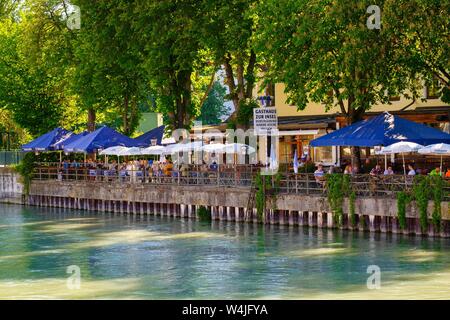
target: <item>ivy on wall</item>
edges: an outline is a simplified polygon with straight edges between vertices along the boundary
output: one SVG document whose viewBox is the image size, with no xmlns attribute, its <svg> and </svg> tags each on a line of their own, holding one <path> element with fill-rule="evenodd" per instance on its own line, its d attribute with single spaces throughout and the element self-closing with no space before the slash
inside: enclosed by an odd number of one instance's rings
<svg viewBox="0 0 450 320">
<path fill-rule="evenodd" d="M 401 229 L 406 229 L 406 207 L 410 202 L 414 200 L 419 212 L 419 220 L 422 231 L 425 232 L 428 228 L 428 204 L 431 199 L 434 203 L 434 207 L 432 215 L 432 222 L 435 228 L 439 231 L 441 227 L 441 204 L 444 199 L 444 190 L 446 183 L 444 179 L 440 176 L 416 176 L 414 180 L 412 190 L 408 192 L 401 192 L 397 193 L 397 204 L 399 224 Z"/>
<path fill-rule="evenodd" d="M 282 177 L 280 173 L 273 175 L 262 175 L 258 173 L 255 178 L 255 182 L 254 183 L 256 191 L 255 198 L 257 213 L 259 221 L 263 221 L 265 211 L 267 203 L 267 199 L 271 199 L 273 206 L 272 210 L 276 210 L 276 197 L 279 192 L 281 179 Z"/>
<path fill-rule="evenodd" d="M 28 195 L 30 190 L 30 185 L 32 178 L 33 173 L 36 160 L 37 157 L 32 153 L 26 153 L 25 155 L 19 164 L 14 167 L 14 170 L 19 173 L 22 178 L 22 182 L 24 187 L 23 191 L 25 195 Z"/>
<path fill-rule="evenodd" d="M 354 228 L 356 225 L 356 219 L 355 206 L 356 194 L 353 189 L 351 183 L 350 176 L 341 174 L 329 174 L 326 176 L 327 190 L 327 194 L 328 202 L 332 211 L 334 221 L 337 226 L 342 226 L 343 218 L 343 209 L 344 199 L 347 197 L 349 201 L 349 214 L 350 222 Z"/>
<path fill-rule="evenodd" d="M 397 193 L 397 204 L 399 224 L 401 229 L 404 230 L 406 227 L 406 207 L 411 200 L 411 196 L 406 192 L 402 191 Z"/>
<path fill-rule="evenodd" d="M 197 212 L 196 213 L 200 221 L 211 221 L 212 219 L 211 212 L 206 207 L 202 206 L 200 206 L 197 210 Z"/>
</svg>

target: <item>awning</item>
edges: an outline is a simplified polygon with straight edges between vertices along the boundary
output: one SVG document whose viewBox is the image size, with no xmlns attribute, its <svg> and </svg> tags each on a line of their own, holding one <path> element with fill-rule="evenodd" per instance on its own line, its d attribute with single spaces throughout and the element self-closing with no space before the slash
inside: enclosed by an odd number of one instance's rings
<svg viewBox="0 0 450 320">
<path fill-rule="evenodd" d="M 22 146 L 22 150 L 26 152 L 39 151 L 55 151 L 55 144 L 60 141 L 68 138 L 73 133 L 63 128 L 57 128 L 37 138 L 29 143 Z"/>
<path fill-rule="evenodd" d="M 162 140 L 165 128 L 164 124 L 163 126 L 158 127 L 149 131 L 134 139 L 138 144 L 138 146 L 143 147 L 147 147 L 151 145 L 151 141 L 155 139 L 157 145 L 160 145 Z"/>
<path fill-rule="evenodd" d="M 114 146 L 119 146 L 132 147 L 137 146 L 138 142 L 106 126 L 104 126 L 89 134 L 85 136 L 78 139 L 72 143 L 65 146 L 64 151 L 68 152 L 91 153 L 101 149 L 105 149 Z"/>
<path fill-rule="evenodd" d="M 314 147 L 327 146 L 357 146 L 362 147 L 387 146 L 397 142 L 403 141 L 414 142 L 423 145 L 428 145 L 438 143 L 450 143 L 450 135 L 434 128 L 398 117 L 387 112 L 367 120 L 361 121 L 311 141 L 310 145 Z"/>
</svg>

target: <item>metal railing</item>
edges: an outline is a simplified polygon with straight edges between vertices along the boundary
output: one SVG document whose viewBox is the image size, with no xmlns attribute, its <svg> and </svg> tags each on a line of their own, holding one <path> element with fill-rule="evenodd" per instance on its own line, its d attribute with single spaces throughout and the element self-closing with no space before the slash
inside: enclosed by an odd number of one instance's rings
<svg viewBox="0 0 450 320">
<path fill-rule="evenodd" d="M 192 165 L 169 169 L 163 167 L 157 169 L 149 167 L 135 168 L 131 167 L 105 168 L 100 165 L 94 166 L 90 164 L 78 164 L 74 167 L 69 165 L 64 166 L 58 163 L 41 163 L 36 166 L 33 176 L 34 180 L 84 181 L 99 182 L 138 183 L 156 185 L 188 185 L 228 187 L 250 187 L 260 169 L 259 167 L 248 165 L 227 166 L 223 165 L 213 167 Z M 399 191 L 411 191 L 414 185 L 414 177 L 401 175 L 383 175 L 373 176 L 366 174 L 349 176 L 351 187 L 357 196 L 386 197 L 394 197 Z M 327 195 L 327 182 L 325 177 L 320 178 L 310 173 L 284 173 L 280 172 L 277 180 L 274 176 L 267 176 L 273 187 L 277 187 L 279 193 L 314 195 Z M 444 197 L 450 201 L 450 191 L 449 182 L 444 189 Z"/>
<path fill-rule="evenodd" d="M 8 151 L 0 150 L 0 166 L 6 166 L 19 164 L 19 163 L 22 159 L 24 155 L 25 154 L 21 151 L 15 150 L 17 151 Z"/>
<path fill-rule="evenodd" d="M 257 168 L 250 166 L 235 166 L 231 167 L 217 166 L 216 167 L 196 165 L 184 166 L 180 168 L 170 168 L 172 169 L 160 168 L 156 169 L 151 167 L 139 168 L 106 168 L 102 166 L 93 166 L 89 164 L 77 164 L 76 167 L 70 166 L 69 167 L 58 164 L 47 163 L 37 165 L 34 172 L 33 179 L 38 180 L 58 180 L 62 181 L 67 180 L 105 182 L 136 183 L 141 183 L 161 185 L 202 185 L 231 186 L 250 186 L 257 171 Z"/>
</svg>

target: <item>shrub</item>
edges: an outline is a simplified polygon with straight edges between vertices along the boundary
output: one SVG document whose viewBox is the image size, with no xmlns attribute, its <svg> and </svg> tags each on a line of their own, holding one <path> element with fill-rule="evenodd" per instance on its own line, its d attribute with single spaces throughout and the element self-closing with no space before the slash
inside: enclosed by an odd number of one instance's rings
<svg viewBox="0 0 450 320">
<path fill-rule="evenodd" d="M 200 206 L 197 210 L 196 215 L 197 213 L 197 215 L 201 221 L 211 221 L 212 219 L 211 212 L 206 207 L 202 206 Z"/>
</svg>

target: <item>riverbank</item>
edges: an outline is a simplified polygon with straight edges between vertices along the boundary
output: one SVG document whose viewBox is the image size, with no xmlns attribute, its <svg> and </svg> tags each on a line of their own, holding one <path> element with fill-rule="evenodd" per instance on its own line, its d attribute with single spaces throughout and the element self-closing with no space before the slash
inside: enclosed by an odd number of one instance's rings
<svg viewBox="0 0 450 320">
<path fill-rule="evenodd" d="M 428 227 L 425 232 L 421 226 L 419 211 L 414 202 L 407 203 L 405 213 L 405 227 L 401 228 L 398 216 L 397 200 L 391 197 L 357 197 L 353 203 L 349 202 L 348 198 L 344 199 L 342 206 L 342 222 L 338 225 L 335 220 L 326 195 L 319 193 L 308 195 L 297 193 L 281 193 L 266 196 L 265 211 L 261 214 L 257 213 L 254 190 L 247 186 L 185 185 L 153 184 L 112 181 L 69 180 L 65 181 L 51 180 L 33 180 L 30 185 L 29 195 L 23 199 L 21 195 L 23 188 L 16 173 L 4 170 L 0 175 L 0 202 L 23 203 L 27 205 L 45 207 L 55 207 L 91 211 L 139 215 L 156 215 L 196 219 L 198 208 L 205 207 L 211 214 L 211 220 L 236 222 L 259 223 L 278 225 L 305 226 L 319 228 L 368 231 L 367 232 L 399 233 L 410 235 L 423 235 L 435 237 L 450 237 L 450 213 L 449 202 L 441 202 L 441 226 L 439 230 L 432 224 L 433 201 L 428 202 Z"/>
<path fill-rule="evenodd" d="M 278 194 L 267 199 L 266 209 L 262 217 L 258 216 L 256 207 L 249 208 L 252 195 L 249 187 L 187 186 L 165 185 L 148 185 L 140 183 L 128 183 L 85 181 L 33 181 L 30 186 L 30 193 L 28 197 L 28 204 L 33 206 L 54 207 L 82 210 L 140 215 L 157 215 L 184 218 L 197 218 L 196 213 L 201 206 L 206 207 L 210 212 L 213 220 L 223 221 L 274 224 L 282 225 L 303 226 L 332 229 L 337 228 L 374 232 L 401 233 L 411 235 L 422 235 L 450 237 L 450 225 L 449 202 L 443 202 L 441 207 L 442 225 L 439 232 L 432 223 L 433 202 L 429 202 L 428 210 L 429 218 L 428 230 L 423 233 L 420 222 L 419 213 L 413 202 L 406 206 L 406 226 L 402 230 L 399 223 L 396 199 L 379 197 L 356 198 L 355 203 L 355 224 L 351 223 L 349 200 L 344 201 L 342 225 L 337 226 L 326 197 L 320 195 Z"/>
</svg>

